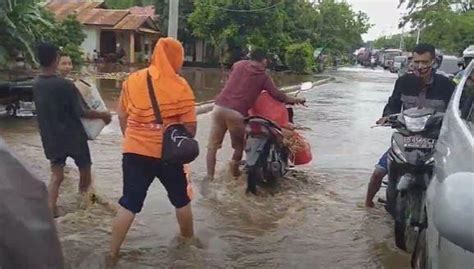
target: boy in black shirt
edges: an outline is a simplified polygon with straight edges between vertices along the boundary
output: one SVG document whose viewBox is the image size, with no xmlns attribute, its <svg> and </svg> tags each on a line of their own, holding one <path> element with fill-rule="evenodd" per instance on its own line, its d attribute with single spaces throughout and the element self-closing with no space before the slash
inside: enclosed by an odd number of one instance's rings
<svg viewBox="0 0 474 269">
<path fill-rule="evenodd" d="M 51 163 L 51 170 L 52 174 L 50 182 L 48 186 L 48 205 L 57 217 L 56 204 L 60 186 L 64 178 L 64 168 L 67 157 L 73 158 L 79 169 L 80 175 L 79 191 L 82 193 L 87 193 L 91 183 L 91 160 L 90 153 L 87 141 L 88 138 L 82 125 L 80 118 L 101 119 L 108 124 L 111 120 L 111 116 L 109 112 L 86 111 L 82 108 L 80 96 L 78 91 L 73 83 L 57 75 L 57 69 L 59 57 L 59 51 L 57 47 L 48 43 L 43 43 L 37 46 L 37 57 L 41 66 L 42 70 L 41 74 L 36 78 L 33 86 L 34 98 L 40 133 L 46 157 Z"/>
</svg>

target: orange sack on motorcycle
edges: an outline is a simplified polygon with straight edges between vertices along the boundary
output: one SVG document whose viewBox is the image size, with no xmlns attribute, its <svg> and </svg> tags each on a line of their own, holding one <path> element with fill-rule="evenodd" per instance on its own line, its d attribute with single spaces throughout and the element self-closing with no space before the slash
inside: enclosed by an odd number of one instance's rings
<svg viewBox="0 0 474 269">
<path fill-rule="evenodd" d="M 275 99 L 266 91 L 262 91 L 262 92 L 257 99 L 253 107 L 249 111 L 249 115 L 254 116 L 259 116 L 272 121 L 276 123 L 279 127 L 287 127 L 289 124 L 289 117 L 287 109 L 285 105 L 281 102 Z"/>
<path fill-rule="evenodd" d="M 273 121 L 279 126 L 284 128 L 282 133 L 284 137 L 283 143 L 287 146 L 290 152 L 290 159 L 294 165 L 300 165 L 307 164 L 312 161 L 311 145 L 298 133 L 294 130 L 288 128 L 290 124 L 288 111 L 285 105 L 281 102 L 275 99 L 266 91 L 262 91 L 253 107 L 249 111 L 249 116 L 258 116 Z"/>
<path fill-rule="evenodd" d="M 312 161 L 312 157 L 311 148 L 310 144 L 299 134 L 295 131 L 293 136 L 293 140 L 294 139 L 298 140 L 298 144 L 301 145 L 293 152 L 292 153 L 292 158 L 290 157 L 291 158 L 294 165 L 300 165 L 307 164 Z"/>
</svg>

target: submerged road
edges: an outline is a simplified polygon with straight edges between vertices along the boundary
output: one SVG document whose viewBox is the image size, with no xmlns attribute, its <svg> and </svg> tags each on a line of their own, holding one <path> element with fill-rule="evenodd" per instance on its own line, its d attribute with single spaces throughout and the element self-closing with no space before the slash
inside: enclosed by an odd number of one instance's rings
<svg viewBox="0 0 474 269">
<path fill-rule="evenodd" d="M 375 163 L 389 145 L 391 129 L 369 128 L 381 114 L 384 105 L 393 88 L 396 76 L 381 70 L 370 70 L 358 68 L 342 68 L 330 73 L 337 80 L 303 93 L 309 107 L 298 107 L 295 111 L 295 122 L 308 128 L 302 133 L 311 143 L 314 159 L 312 164 L 297 168 L 282 179 L 273 196 L 248 197 L 244 194 L 245 180 L 231 180 L 224 169 L 231 150 L 228 146 L 221 150 L 219 158 L 220 172 L 215 182 L 203 182 L 205 171 L 205 147 L 209 130 L 209 114 L 199 115 L 199 132 L 202 154 L 192 166 L 192 174 L 195 197 L 193 202 L 196 232 L 200 244 L 181 244 L 178 239 L 174 211 L 167 198 L 163 188 L 157 180 L 149 190 L 144 209 L 137 219 L 124 245 L 122 258 L 117 268 L 395 268 L 409 268 L 409 256 L 396 249 L 392 235 L 392 221 L 379 204 L 375 209 L 366 209 L 363 205 L 368 179 Z M 122 190 L 121 167 L 121 137 L 116 118 L 97 139 L 90 144 L 93 156 L 95 187 L 100 202 L 86 207 L 77 196 L 78 174 L 71 160 L 67 167 L 67 178 L 62 188 L 59 203 L 64 216 L 58 219 L 58 226 L 67 264 L 72 268 L 103 268 L 103 258 L 108 246 L 113 212 L 106 204 L 117 202 Z M 43 181 L 48 181 L 49 165 L 44 157 L 35 120 L 6 119 L 0 120 L 0 133 L 5 140 Z"/>
</svg>

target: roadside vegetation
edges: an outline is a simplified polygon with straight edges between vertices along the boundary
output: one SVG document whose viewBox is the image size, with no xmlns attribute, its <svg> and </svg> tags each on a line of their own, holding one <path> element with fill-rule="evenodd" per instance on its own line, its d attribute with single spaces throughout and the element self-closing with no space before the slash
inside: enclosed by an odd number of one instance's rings
<svg viewBox="0 0 474 269">
<path fill-rule="evenodd" d="M 417 29 L 420 29 L 420 42 L 429 43 L 442 50 L 446 53 L 450 53 L 460 55 L 464 49 L 470 45 L 474 44 L 474 1 L 470 0 L 456 0 L 436 1 L 414 0 L 400 0 L 400 5 L 407 8 L 408 13 L 403 19 L 400 25 L 401 28 L 409 22 L 415 30 L 411 31 L 404 36 L 405 49 L 410 50 L 416 45 Z M 394 35 L 392 36 L 385 36 L 375 40 L 374 46 L 378 48 L 399 48 L 400 35 Z"/>
</svg>

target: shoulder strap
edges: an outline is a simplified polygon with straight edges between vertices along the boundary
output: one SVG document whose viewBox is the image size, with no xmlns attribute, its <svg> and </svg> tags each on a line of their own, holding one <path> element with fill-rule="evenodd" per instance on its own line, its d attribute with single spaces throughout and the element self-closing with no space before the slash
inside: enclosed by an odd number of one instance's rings
<svg viewBox="0 0 474 269">
<path fill-rule="evenodd" d="M 158 103 L 154 92 L 154 88 L 152 82 L 150 73 L 147 70 L 147 82 L 149 94 L 152 106 L 156 119 L 156 123 L 160 124 L 164 124 L 163 123 Z"/>
</svg>

